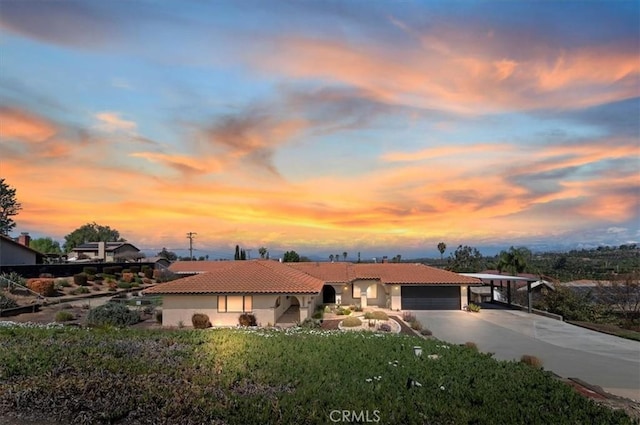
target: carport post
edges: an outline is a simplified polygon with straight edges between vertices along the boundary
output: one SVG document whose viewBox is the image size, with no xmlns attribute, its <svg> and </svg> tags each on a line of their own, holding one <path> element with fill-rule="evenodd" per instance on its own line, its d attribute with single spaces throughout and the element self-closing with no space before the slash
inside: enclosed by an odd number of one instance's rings
<svg viewBox="0 0 640 425">
<path fill-rule="evenodd" d="M 532 294 L 531 281 L 527 281 L 527 288 L 528 306 L 528 313 L 532 313 Z"/>
<path fill-rule="evenodd" d="M 507 280 L 507 301 L 509 306 L 511 306 L 511 281 Z"/>
<path fill-rule="evenodd" d="M 490 295 L 491 303 L 495 302 L 494 301 L 494 286 L 493 279 L 490 283 Z"/>
</svg>

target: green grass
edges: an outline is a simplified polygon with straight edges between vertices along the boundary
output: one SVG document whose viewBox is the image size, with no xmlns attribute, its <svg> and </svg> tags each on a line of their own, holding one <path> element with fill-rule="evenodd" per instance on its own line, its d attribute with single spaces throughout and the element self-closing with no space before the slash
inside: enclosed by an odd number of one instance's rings
<svg viewBox="0 0 640 425">
<path fill-rule="evenodd" d="M 264 423 L 293 424 L 329 424 L 331 410 L 379 411 L 380 423 L 403 424 L 435 423 L 440 424 L 532 424 L 633 423 L 625 414 L 609 410 L 585 399 L 547 373 L 516 362 L 499 362 L 488 356 L 460 346 L 443 347 L 443 342 L 402 335 L 310 330 L 176 330 L 40 329 L 0 328 L 0 415 L 19 414 L 67 423 L 81 416 L 88 423 L 218 423 L 239 424 Z M 421 387 L 405 388 L 408 377 L 419 382 Z M 423 346 L 423 357 L 414 356 L 414 345 Z M 439 360 L 429 360 L 426 354 L 440 354 Z"/>
</svg>

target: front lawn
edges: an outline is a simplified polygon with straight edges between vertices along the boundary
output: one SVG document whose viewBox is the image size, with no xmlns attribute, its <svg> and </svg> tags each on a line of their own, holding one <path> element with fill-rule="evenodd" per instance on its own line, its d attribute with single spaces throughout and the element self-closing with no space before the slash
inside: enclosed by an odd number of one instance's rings
<svg viewBox="0 0 640 425">
<path fill-rule="evenodd" d="M 56 328 L 52 329 L 1 327 L 0 335 L 0 415 L 19 414 L 61 423 L 192 424 L 206 423 L 233 424 L 275 423 L 282 424 L 326 424 L 338 417 L 333 411 L 348 411 L 351 419 L 368 413 L 368 419 L 390 424 L 587 424 L 626 424 L 632 422 L 625 414 L 596 405 L 546 373 L 516 362 L 500 362 L 470 349 L 404 335 L 292 329 L 287 331 L 230 329 L 198 331 L 190 330 L 157 331 Z M 421 357 L 414 354 L 416 344 L 424 349 Z M 408 378 L 415 383 L 407 388 Z"/>
</svg>

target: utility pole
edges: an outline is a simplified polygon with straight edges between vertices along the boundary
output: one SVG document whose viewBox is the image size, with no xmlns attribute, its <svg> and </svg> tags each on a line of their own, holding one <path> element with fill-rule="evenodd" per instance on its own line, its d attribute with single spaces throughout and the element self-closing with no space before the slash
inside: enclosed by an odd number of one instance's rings
<svg viewBox="0 0 640 425">
<path fill-rule="evenodd" d="M 192 255 L 193 247 L 193 238 L 198 234 L 194 232 L 188 232 L 187 234 L 187 238 L 190 240 L 189 244 L 190 260 L 193 260 L 193 253 Z"/>
</svg>

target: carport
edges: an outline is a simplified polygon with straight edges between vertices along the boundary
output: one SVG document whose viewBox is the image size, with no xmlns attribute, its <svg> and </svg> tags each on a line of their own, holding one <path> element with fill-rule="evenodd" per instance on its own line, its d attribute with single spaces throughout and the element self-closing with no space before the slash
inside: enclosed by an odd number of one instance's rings
<svg viewBox="0 0 640 425">
<path fill-rule="evenodd" d="M 499 274 L 479 273 L 459 273 L 462 275 L 479 279 L 486 285 L 490 284 L 491 302 L 493 303 L 497 301 L 501 303 L 505 301 L 495 299 L 495 288 L 494 281 L 507 281 L 507 297 L 506 304 L 512 306 L 512 294 L 510 282 L 524 281 L 527 285 L 527 311 L 532 314 L 532 283 L 537 281 L 539 279 L 524 277 Z"/>
</svg>

